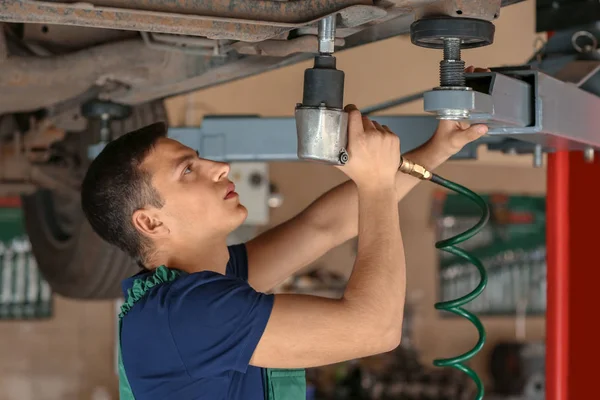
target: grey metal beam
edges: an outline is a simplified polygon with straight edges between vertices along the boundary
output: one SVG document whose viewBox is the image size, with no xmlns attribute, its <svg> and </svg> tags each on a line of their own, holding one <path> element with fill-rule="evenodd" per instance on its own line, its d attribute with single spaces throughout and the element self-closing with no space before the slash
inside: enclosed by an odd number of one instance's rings
<svg viewBox="0 0 600 400">
<path fill-rule="evenodd" d="M 200 127 L 186 128 L 169 128 L 168 136 L 184 144 L 199 151 L 202 157 L 218 161 L 297 161 L 297 142 L 295 118 L 226 117 L 207 117 Z M 437 126 L 438 121 L 434 117 L 426 116 L 380 116 L 372 118 L 380 123 L 387 126 L 400 137 L 402 152 L 404 153 L 416 148 L 431 138 Z M 464 148 L 455 158 L 474 158 L 475 145 Z"/>
<path fill-rule="evenodd" d="M 219 161 L 259 161 L 292 160 L 296 158 L 297 143 L 295 122 L 294 118 L 228 117 L 218 117 L 214 118 L 205 118 L 200 127 L 182 128 L 169 128 L 168 136 L 179 141 L 185 145 L 199 151 L 202 157 Z"/>
</svg>

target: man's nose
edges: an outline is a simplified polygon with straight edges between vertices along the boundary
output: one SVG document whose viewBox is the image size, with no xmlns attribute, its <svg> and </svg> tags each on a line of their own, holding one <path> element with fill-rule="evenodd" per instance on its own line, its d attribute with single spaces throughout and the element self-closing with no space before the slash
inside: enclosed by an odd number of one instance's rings
<svg viewBox="0 0 600 400">
<path fill-rule="evenodd" d="M 216 181 L 219 181 L 225 178 L 226 178 L 229 173 L 230 169 L 230 165 L 228 163 L 216 162 L 215 163 L 215 172 L 214 176 Z"/>
</svg>

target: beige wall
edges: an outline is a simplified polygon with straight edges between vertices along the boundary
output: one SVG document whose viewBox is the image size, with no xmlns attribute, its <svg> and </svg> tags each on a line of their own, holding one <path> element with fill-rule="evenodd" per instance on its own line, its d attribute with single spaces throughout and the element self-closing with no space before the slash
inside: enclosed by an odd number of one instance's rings
<svg viewBox="0 0 600 400">
<path fill-rule="evenodd" d="M 118 400 L 117 381 L 114 372 L 114 358 L 115 306 L 113 302 L 81 302 L 56 298 L 55 303 L 55 316 L 49 321 L 13 322 L 0 322 L 0 400 Z"/>
<path fill-rule="evenodd" d="M 88 399 L 99 400 L 116 399 L 116 378 L 114 374 L 114 307 L 112 303 L 85 303 L 57 299 L 57 316 L 49 322 L 0 323 L 0 400 L 73 400 Z M 406 243 L 408 264 L 408 295 L 420 297 L 416 336 L 424 360 L 455 354 L 467 348 L 475 338 L 467 323 L 439 319 L 432 308 L 435 301 L 436 261 L 433 246 L 433 234 L 428 218 L 432 187 L 423 183 L 401 203 L 402 228 Z M 346 72 L 346 101 L 364 106 L 434 86 L 437 81 L 440 52 L 413 47 L 405 36 L 369 45 L 339 54 L 339 67 Z M 272 116 L 291 115 L 295 104 L 301 97 L 303 70 L 311 64 L 305 63 L 171 100 L 168 104 L 172 123 L 176 125 L 197 125 L 205 113 L 255 113 Z M 505 165 L 500 167 L 473 168 L 473 163 L 454 163 L 441 168 L 440 172 L 478 190 L 499 190 L 540 193 L 544 192 L 544 171 L 530 169 L 530 158 L 506 158 L 493 155 L 474 165 Z M 528 1 L 503 10 L 497 26 L 496 42 L 493 46 L 463 53 L 467 63 L 483 66 L 523 63 L 533 51 L 534 35 L 534 1 Z M 317 196 L 344 179 L 337 170 L 312 164 L 276 163 L 271 170 L 272 179 L 281 189 L 285 197 L 284 207 L 272 211 L 272 224 L 279 223 L 299 211 Z M 352 260 L 352 249 L 345 244 L 320 260 L 323 265 L 349 272 Z M 514 322 L 510 319 L 486 319 L 485 323 L 490 331 L 490 343 L 501 337 L 513 338 Z M 389 112 L 420 113 L 423 106 L 419 102 Z M 531 323 L 531 337 L 542 337 L 544 324 L 538 320 Z M 102 388 L 106 388 L 111 397 L 104 397 Z"/>
</svg>

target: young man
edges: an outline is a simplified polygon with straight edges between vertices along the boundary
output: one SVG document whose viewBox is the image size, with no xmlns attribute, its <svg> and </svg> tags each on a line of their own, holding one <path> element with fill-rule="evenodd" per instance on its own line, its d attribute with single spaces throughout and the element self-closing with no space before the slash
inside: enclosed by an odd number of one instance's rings
<svg viewBox="0 0 600 400">
<path fill-rule="evenodd" d="M 244 244 L 227 247 L 226 238 L 248 215 L 228 177 L 229 165 L 200 158 L 195 151 L 165 137 L 166 125 L 158 123 L 125 135 L 110 143 L 91 165 L 82 186 L 82 204 L 86 215 L 97 234 L 135 257 L 147 269 L 123 283 L 126 302 L 122 310 L 120 342 L 123 368 L 120 384 L 131 387 L 130 398 L 143 399 L 277 400 L 305 398 L 300 370 L 391 351 L 400 343 L 405 295 L 405 263 L 397 204 L 419 181 L 415 178 L 399 173 L 400 145 L 396 134 L 363 116 L 354 106 L 349 106 L 349 162 L 340 169 L 351 179 L 323 195 L 299 215 Z M 304 266 L 358 234 L 358 252 L 352 274 L 342 299 L 328 299 L 304 295 L 271 295 L 265 293 Z M 468 143 L 484 134 L 488 128 L 443 120 L 430 142 L 404 156 L 433 170 Z"/>
</svg>

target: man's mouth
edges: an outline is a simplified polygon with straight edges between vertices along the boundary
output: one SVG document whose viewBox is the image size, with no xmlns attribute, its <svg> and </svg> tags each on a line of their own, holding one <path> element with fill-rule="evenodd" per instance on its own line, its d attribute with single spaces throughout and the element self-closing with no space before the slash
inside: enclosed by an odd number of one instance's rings
<svg viewBox="0 0 600 400">
<path fill-rule="evenodd" d="M 239 195 L 235 192 L 235 184 L 233 183 L 229 183 L 228 187 L 227 185 L 227 190 L 226 194 L 224 198 L 226 200 L 235 197 Z"/>
</svg>

